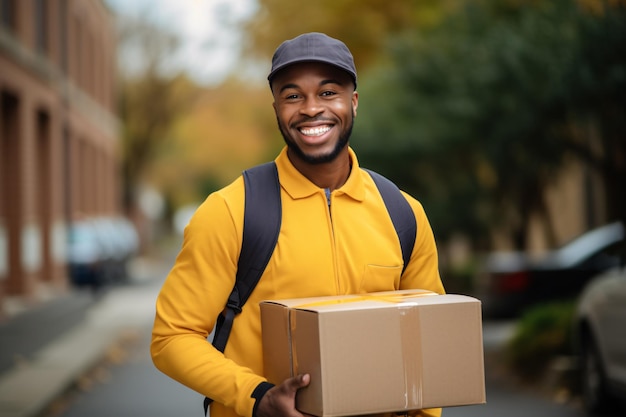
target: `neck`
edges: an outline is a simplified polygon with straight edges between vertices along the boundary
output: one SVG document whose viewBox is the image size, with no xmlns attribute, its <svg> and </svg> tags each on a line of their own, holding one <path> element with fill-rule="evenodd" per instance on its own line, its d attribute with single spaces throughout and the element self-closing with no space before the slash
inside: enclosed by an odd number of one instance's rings
<svg viewBox="0 0 626 417">
<path fill-rule="evenodd" d="M 315 164 L 308 163 L 302 160 L 288 150 L 288 156 L 291 162 L 298 171 L 318 187 L 322 188 L 326 188 L 332 191 L 339 188 L 344 185 L 350 175 L 351 167 L 351 161 L 347 146 L 344 152 L 342 152 L 333 160 L 325 163 Z"/>
</svg>

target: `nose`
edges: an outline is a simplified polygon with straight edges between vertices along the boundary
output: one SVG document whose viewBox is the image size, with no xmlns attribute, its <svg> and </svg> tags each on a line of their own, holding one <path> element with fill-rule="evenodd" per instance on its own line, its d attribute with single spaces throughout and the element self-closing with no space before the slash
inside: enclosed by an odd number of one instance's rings
<svg viewBox="0 0 626 417">
<path fill-rule="evenodd" d="M 302 105 L 300 109 L 300 113 L 307 116 L 312 117 L 316 116 L 324 112 L 324 108 L 322 104 L 317 96 L 308 96 L 302 103 Z"/>
</svg>

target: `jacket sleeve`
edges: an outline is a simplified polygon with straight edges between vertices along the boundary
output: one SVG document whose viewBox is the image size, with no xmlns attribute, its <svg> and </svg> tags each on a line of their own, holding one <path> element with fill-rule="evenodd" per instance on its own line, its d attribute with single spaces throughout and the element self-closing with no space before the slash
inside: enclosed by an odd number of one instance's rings
<svg viewBox="0 0 626 417">
<path fill-rule="evenodd" d="M 411 413 L 408 414 L 412 416 L 423 417 L 440 417 L 442 413 L 442 409 L 440 408 L 435 408 L 433 409 L 425 409 L 417 411 L 415 414 Z"/>
<path fill-rule="evenodd" d="M 441 294 L 446 293 L 439 274 L 438 255 L 436 244 L 433 232 L 423 207 L 417 200 L 405 193 L 404 194 L 413 209 L 416 218 L 417 226 L 415 245 L 410 260 L 409 264 L 402 276 L 400 287 L 402 289 L 423 289 L 432 291 Z"/>
<path fill-rule="evenodd" d="M 254 403 L 251 394 L 264 378 L 230 360 L 212 346 L 207 339 L 234 285 L 241 240 L 241 220 L 235 220 L 239 214 L 243 217 L 243 204 L 233 212 L 221 194 L 213 193 L 198 209 L 185 230 L 182 248 L 158 296 L 151 345 L 151 353 L 154 364 L 159 370 L 188 387 L 234 410 L 241 416 L 251 416 Z"/>
</svg>

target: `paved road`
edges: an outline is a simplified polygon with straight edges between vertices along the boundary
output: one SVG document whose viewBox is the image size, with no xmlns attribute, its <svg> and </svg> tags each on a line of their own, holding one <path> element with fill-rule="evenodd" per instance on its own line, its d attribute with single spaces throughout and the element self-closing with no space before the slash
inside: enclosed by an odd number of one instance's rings
<svg viewBox="0 0 626 417">
<path fill-rule="evenodd" d="M 154 313 L 154 302 L 161 284 L 158 280 L 153 279 L 123 287 L 115 288 L 108 292 L 98 311 L 98 320 L 123 322 L 127 324 L 127 330 L 123 331 L 120 341 L 114 344 L 101 364 L 88 373 L 78 382 L 76 387 L 53 403 L 44 417 L 143 417 L 202 416 L 202 397 L 159 372 L 152 363 L 149 353 L 149 342 L 151 326 Z"/>
<path fill-rule="evenodd" d="M 202 400 L 201 396 L 163 375 L 153 366 L 148 353 L 148 336 L 139 334 L 130 335 L 112 363 L 104 364 L 86 377 L 81 387 L 61 400 L 49 416 L 68 417 L 166 417 L 202 416 Z"/>
<path fill-rule="evenodd" d="M 83 378 L 76 389 L 57 401 L 45 417 L 141 417 L 145 416 L 156 417 L 193 417 L 202 415 L 202 397 L 163 375 L 153 367 L 148 351 L 149 335 L 154 309 L 154 300 L 161 283 L 155 280 L 134 285 L 115 289 L 108 294 L 104 304 L 110 303 L 107 308 L 103 308 L 102 320 L 125 320 L 129 325 L 129 330 L 122 339 L 109 353 L 107 361 Z M 498 374 L 497 365 L 487 361 L 487 404 L 444 409 L 443 416 L 451 417 L 583 417 L 583 413 L 573 404 L 558 404 L 530 390 L 515 388 Z M 487 323 L 484 330 L 486 350 L 491 349 L 503 340 L 510 331 L 511 325 L 496 325 Z"/>
</svg>

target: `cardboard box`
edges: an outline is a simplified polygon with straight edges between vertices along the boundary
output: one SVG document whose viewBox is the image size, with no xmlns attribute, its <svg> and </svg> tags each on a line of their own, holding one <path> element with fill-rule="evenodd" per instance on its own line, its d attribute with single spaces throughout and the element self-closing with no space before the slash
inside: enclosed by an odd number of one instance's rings
<svg viewBox="0 0 626 417">
<path fill-rule="evenodd" d="M 318 416 L 347 416 L 485 403 L 485 395 L 481 313 L 480 300 L 460 295 L 439 295 L 418 289 L 361 295 L 266 301 L 261 304 L 265 375 L 270 382 L 277 384 L 294 375 L 306 373 L 311 374 L 311 383 L 297 394 L 297 408 L 302 412 Z"/>
</svg>

